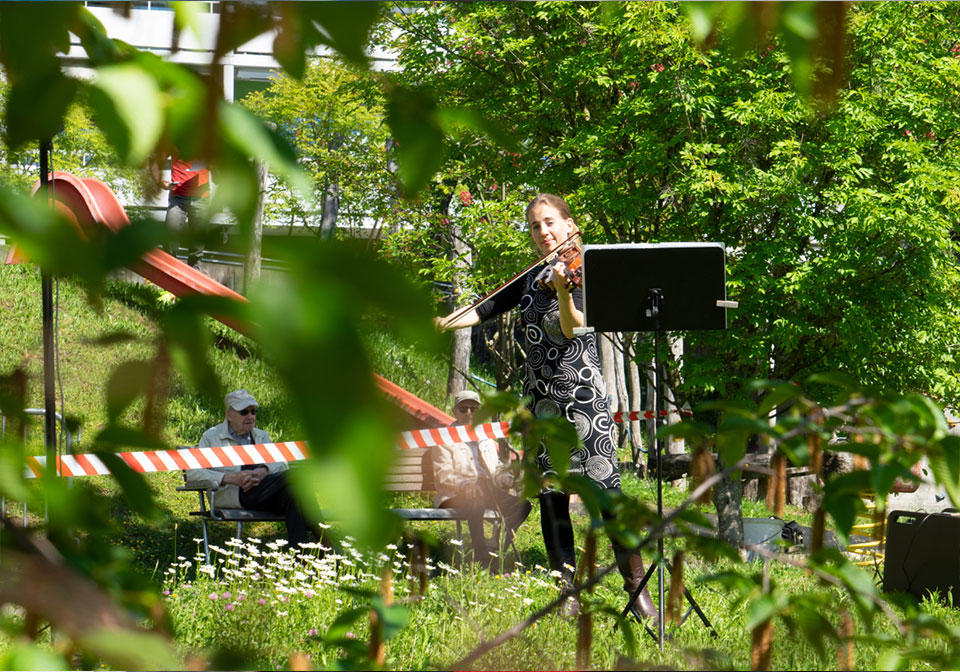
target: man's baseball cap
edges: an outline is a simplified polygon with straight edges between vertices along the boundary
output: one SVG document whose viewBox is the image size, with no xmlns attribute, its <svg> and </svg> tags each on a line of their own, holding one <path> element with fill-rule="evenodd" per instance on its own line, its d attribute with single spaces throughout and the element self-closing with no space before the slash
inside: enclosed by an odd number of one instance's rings
<svg viewBox="0 0 960 672">
<path fill-rule="evenodd" d="M 480 398 L 478 394 L 471 390 L 463 390 L 455 395 L 454 400 L 454 408 L 463 402 L 468 400 L 473 401 L 479 404 L 480 402 Z"/>
<path fill-rule="evenodd" d="M 228 393 L 225 397 L 225 403 L 226 407 L 238 411 L 245 409 L 251 406 L 257 407 L 259 406 L 255 398 L 245 389 L 241 389 Z"/>
</svg>

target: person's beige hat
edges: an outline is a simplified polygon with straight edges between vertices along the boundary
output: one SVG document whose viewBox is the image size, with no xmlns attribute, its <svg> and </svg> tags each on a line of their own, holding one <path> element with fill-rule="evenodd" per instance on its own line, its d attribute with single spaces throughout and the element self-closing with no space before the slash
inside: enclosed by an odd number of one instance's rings
<svg viewBox="0 0 960 672">
<path fill-rule="evenodd" d="M 470 400 L 479 404 L 481 400 L 478 394 L 471 390 L 463 390 L 455 395 L 453 404 L 454 408 L 464 401 Z"/>
<path fill-rule="evenodd" d="M 258 407 L 256 399 L 245 389 L 241 389 L 228 393 L 225 397 L 225 404 L 227 408 L 231 408 L 236 411 L 240 411 L 251 406 Z"/>
</svg>

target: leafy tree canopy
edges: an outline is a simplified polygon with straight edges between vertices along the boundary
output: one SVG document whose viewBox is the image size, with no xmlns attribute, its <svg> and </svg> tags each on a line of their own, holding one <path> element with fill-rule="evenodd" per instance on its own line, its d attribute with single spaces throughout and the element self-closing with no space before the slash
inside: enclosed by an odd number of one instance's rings
<svg viewBox="0 0 960 672">
<path fill-rule="evenodd" d="M 814 370 L 842 370 L 867 383 L 881 383 L 889 389 L 920 390 L 954 402 L 960 393 L 953 349 L 958 322 L 956 253 L 953 234 L 958 213 L 956 88 L 960 69 L 954 28 L 960 8 L 950 3 L 883 3 L 855 5 L 846 16 L 847 78 L 834 100 L 803 97 L 794 87 L 791 35 L 782 32 L 744 47 L 742 38 L 720 31 L 708 48 L 699 47 L 677 5 L 666 3 L 623 3 L 612 11 L 602 3 L 435 3 L 388 15 L 404 81 L 434 90 L 441 104 L 477 110 L 509 130 L 517 144 L 512 153 L 471 134 L 449 148 L 454 173 L 477 194 L 499 184 L 514 193 L 515 222 L 524 196 L 533 191 L 551 191 L 569 198 L 593 242 L 720 241 L 728 247 L 728 294 L 741 303 L 726 332 L 687 333 L 686 379 L 689 394 L 737 397 L 746 394 L 743 382 L 756 377 L 800 380 Z M 822 58 L 811 65 L 815 83 L 835 75 Z M 492 259 L 485 272 L 501 276 L 507 272 Z"/>
</svg>

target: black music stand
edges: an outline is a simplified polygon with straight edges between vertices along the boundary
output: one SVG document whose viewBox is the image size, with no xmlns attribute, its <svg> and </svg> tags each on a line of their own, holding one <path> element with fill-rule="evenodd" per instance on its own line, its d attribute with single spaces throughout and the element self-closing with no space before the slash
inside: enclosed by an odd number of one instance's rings
<svg viewBox="0 0 960 672">
<path fill-rule="evenodd" d="M 629 331 L 652 331 L 654 335 L 654 427 L 658 430 L 661 420 L 660 331 L 722 329 L 727 327 L 726 308 L 736 308 L 736 303 L 727 301 L 725 286 L 725 249 L 722 243 L 664 243 L 646 244 L 589 245 L 584 247 L 583 300 L 586 330 L 606 332 Z M 664 554 L 663 534 L 658 540 L 659 561 L 650 566 L 641 583 L 629 598 L 628 604 L 632 604 L 648 582 L 655 568 L 658 572 L 658 605 L 659 627 L 655 637 L 662 651 L 664 639 Z M 662 490 L 662 440 L 656 436 L 657 506 L 658 516 L 663 517 Z M 716 638 L 716 632 L 688 589 L 683 592 L 692 609 Z"/>
</svg>

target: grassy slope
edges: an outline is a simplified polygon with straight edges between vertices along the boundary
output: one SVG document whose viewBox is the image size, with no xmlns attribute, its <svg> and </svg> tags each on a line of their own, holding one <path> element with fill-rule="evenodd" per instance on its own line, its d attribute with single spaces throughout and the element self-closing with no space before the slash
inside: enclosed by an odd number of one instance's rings
<svg viewBox="0 0 960 672">
<path fill-rule="evenodd" d="M 69 282 L 60 283 L 60 335 L 61 371 L 67 414 L 82 419 L 85 445 L 107 421 L 103 390 L 112 370 L 125 360 L 150 357 L 156 330 L 147 315 L 157 309 L 155 288 L 116 283 L 108 289 L 100 312 L 88 307 L 83 291 Z M 197 548 L 193 539 L 200 536 L 199 525 L 187 515 L 196 501 L 174 491 L 181 478 L 179 472 L 149 476 L 147 480 L 164 514 L 161 523 L 150 525 L 130 515 L 109 478 L 85 479 L 88 483 L 112 499 L 115 515 L 124 522 L 125 537 L 116 541 L 132 550 L 142 571 L 158 578 L 178 555 L 191 556 Z M 29 404 L 42 406 L 42 364 L 39 274 L 31 267 L 0 267 L 0 375 L 22 365 L 30 375 Z M 299 439 L 290 419 L 283 414 L 283 391 L 267 366 L 249 352 L 256 350 L 250 342 L 211 321 L 211 331 L 219 347 L 211 349 L 211 359 L 226 388 L 248 387 L 260 398 L 265 411 L 257 422 L 278 439 Z M 378 371 L 438 406 L 444 405 L 445 367 L 441 358 L 421 354 L 413 347 L 401 346 L 379 333 L 368 342 Z M 169 404 L 165 438 L 173 444 L 192 444 L 206 427 L 220 420 L 220 399 L 203 399 L 180 380 L 175 380 Z M 539 527 L 538 507 L 518 533 L 517 544 L 526 567 L 546 564 Z M 90 340 L 116 331 L 127 331 L 138 338 L 120 344 L 101 347 Z M 654 501 L 652 484 L 625 477 L 626 492 Z M 267 538 L 275 537 L 281 531 L 277 526 L 264 525 L 251 527 L 248 533 Z M 452 524 L 423 524 L 444 540 L 456 533 Z M 675 506 L 682 500 L 683 493 L 667 487 L 664 506 Z M 214 537 L 222 542 L 229 534 L 231 526 L 215 525 Z M 406 657 L 403 666 L 425 664 L 431 655 Z M 746 515 L 765 516 L 761 505 L 748 502 Z M 608 543 L 600 543 L 601 562 L 613 561 Z M 722 602 L 709 590 L 708 605 L 722 611 Z M 444 545 L 440 556 L 450 561 L 456 547 Z M 35 431 L 31 449 L 40 453 L 39 433 Z M 574 516 L 580 531 L 588 522 L 584 515 Z M 614 593 L 619 590 L 619 580 L 611 577 L 607 582 Z M 139 408 L 129 410 L 127 420 L 135 423 Z M 559 627 L 568 638 L 567 625 L 550 624 L 551 629 Z M 427 646 L 437 656 L 439 642 Z M 787 517 L 800 517 L 800 511 L 792 510 Z M 502 663 L 495 654 L 488 662 Z M 437 658 L 456 657 L 452 651 Z"/>
<path fill-rule="evenodd" d="M 81 422 L 81 441 L 75 450 L 82 453 L 108 421 L 104 392 L 112 371 L 125 361 L 152 358 L 158 330 L 150 316 L 161 310 L 156 287 L 117 282 L 109 284 L 99 311 L 89 305 L 83 290 L 70 281 L 59 282 L 59 332 L 60 369 L 65 413 Z M 0 376 L 22 366 L 29 376 L 27 405 L 43 407 L 43 371 L 40 275 L 33 266 L 0 266 Z M 146 476 L 164 516 L 159 526 L 151 526 L 131 516 L 117 495 L 111 478 L 89 478 L 85 480 L 114 501 L 115 515 L 123 521 L 131 538 L 117 541 L 131 546 L 146 572 L 163 566 L 201 535 L 199 525 L 187 515 L 197 501 L 174 491 L 182 476 L 177 472 Z M 263 405 L 257 424 L 278 440 L 302 439 L 293 418 L 283 412 L 286 396 L 275 374 L 256 355 L 256 344 L 210 319 L 211 340 L 219 347 L 210 348 L 210 357 L 224 389 L 249 388 Z M 369 348 L 376 371 L 439 407 L 445 406 L 445 366 L 441 358 L 425 354 L 376 332 L 370 337 Z M 172 445 L 193 445 L 205 429 L 222 420 L 222 399 L 204 399 L 179 376 L 175 376 L 168 405 L 164 438 Z M 38 421 L 28 435 L 29 452 L 42 455 L 42 422 Z M 110 345 L 98 345 L 95 340 L 121 331 L 135 338 Z M 136 425 L 143 405 L 137 402 L 126 412 L 124 420 Z M 261 526 L 250 531 L 270 536 L 277 531 L 275 526 Z M 230 526 L 214 525 L 216 537 L 225 538 Z"/>
<path fill-rule="evenodd" d="M 90 306 L 82 289 L 67 281 L 61 281 L 59 296 L 60 373 L 66 414 L 82 421 L 80 452 L 107 423 L 104 389 L 113 369 L 127 360 L 151 358 L 157 331 L 150 316 L 158 310 L 157 291 L 154 287 L 115 282 L 107 288 L 100 311 Z M 0 267 L 0 375 L 21 365 L 29 375 L 28 405 L 42 407 L 42 342 L 40 306 L 40 278 L 35 268 L 25 265 Z M 212 339 L 221 347 L 210 348 L 211 360 L 226 390 L 246 386 L 261 401 L 263 411 L 257 422 L 277 440 L 301 439 L 293 420 L 283 412 L 285 395 L 275 375 L 255 354 L 255 344 L 210 319 Z M 445 407 L 446 367 L 441 357 L 422 353 L 415 346 L 401 344 L 380 332 L 370 335 L 368 343 L 375 370 L 439 407 Z M 205 429 L 222 420 L 220 399 L 204 399 L 177 376 L 173 382 L 164 437 L 170 444 L 193 445 Z M 181 476 L 177 473 L 148 476 L 157 500 L 166 513 L 166 525 L 187 528 L 180 533 L 181 541 L 197 536 L 198 528 L 186 514 L 195 502 L 173 491 Z M 129 529 L 154 538 L 143 550 L 159 551 L 165 544 L 160 530 L 151 531 L 133 519 Z M 131 333 L 136 339 L 106 346 L 95 343 L 96 339 L 115 332 Z M 42 431 L 35 429 L 30 436 L 30 452 L 42 453 Z M 111 479 L 91 479 L 106 493 L 114 493 Z M 136 424 L 141 407 L 135 404 L 126 414 L 125 420 Z M 159 558 L 143 558 L 150 566 L 170 555 L 172 548 Z M 126 515 L 118 503 L 118 515 Z M 752 511 L 747 515 L 763 515 Z"/>
</svg>

